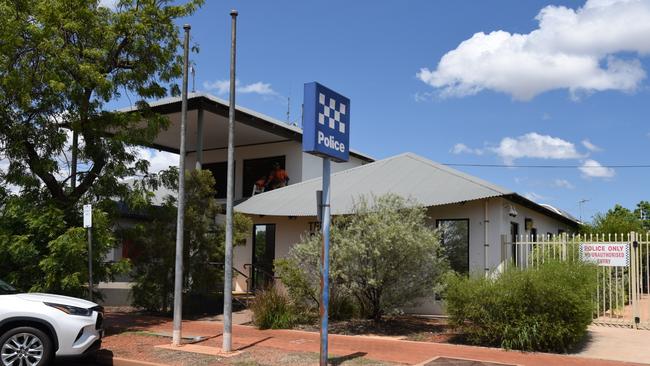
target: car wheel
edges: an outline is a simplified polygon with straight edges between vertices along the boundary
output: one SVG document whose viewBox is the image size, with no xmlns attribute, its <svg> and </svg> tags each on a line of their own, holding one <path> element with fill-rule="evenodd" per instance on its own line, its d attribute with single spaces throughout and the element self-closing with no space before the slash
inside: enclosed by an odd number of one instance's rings
<svg viewBox="0 0 650 366">
<path fill-rule="evenodd" d="M 0 337 L 0 366 L 44 366 L 48 365 L 52 356 L 52 342 L 49 336 L 42 331 L 32 327 L 19 327 L 10 330 Z"/>
</svg>

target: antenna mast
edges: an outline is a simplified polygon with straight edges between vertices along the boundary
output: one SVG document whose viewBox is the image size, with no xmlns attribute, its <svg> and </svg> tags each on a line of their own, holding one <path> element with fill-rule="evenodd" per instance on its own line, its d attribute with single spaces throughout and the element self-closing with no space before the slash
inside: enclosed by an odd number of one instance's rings
<svg viewBox="0 0 650 366">
<path fill-rule="evenodd" d="M 192 77 L 192 93 L 194 93 L 196 92 L 195 85 L 195 80 L 196 72 L 195 67 L 193 64 L 191 67 L 190 65 L 190 70 Z"/>
<path fill-rule="evenodd" d="M 289 97 L 291 96 L 287 97 L 287 113 L 286 111 L 287 124 L 291 124 L 290 117 L 291 98 L 292 97 Z"/>
<path fill-rule="evenodd" d="M 588 199 L 583 199 L 579 201 L 578 200 L 579 208 L 579 221 L 582 222 L 583 207 L 584 203 L 591 201 Z"/>
</svg>

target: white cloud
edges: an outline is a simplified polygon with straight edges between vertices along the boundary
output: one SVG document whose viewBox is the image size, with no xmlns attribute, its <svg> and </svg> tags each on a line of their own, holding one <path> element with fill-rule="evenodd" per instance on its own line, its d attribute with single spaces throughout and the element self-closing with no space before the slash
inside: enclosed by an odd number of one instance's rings
<svg viewBox="0 0 650 366">
<path fill-rule="evenodd" d="M 582 139 L 582 143 L 585 148 L 592 152 L 597 152 L 602 151 L 602 148 L 594 144 L 590 141 L 588 139 L 584 139 L 583 141 Z"/>
<path fill-rule="evenodd" d="M 636 55 L 650 54 L 650 0 L 588 0 L 583 7 L 576 9 L 559 6 L 548 6 L 542 9 L 537 16 L 539 27 L 530 33 L 524 34 L 511 33 L 501 30 L 488 33 L 478 32 L 442 57 L 435 69 L 423 68 L 416 74 L 419 79 L 437 89 L 442 96 L 463 96 L 472 95 L 486 89 L 509 94 L 516 100 L 529 100 L 542 93 L 558 89 L 568 89 L 573 97 L 586 93 L 608 90 L 635 92 L 646 75 Z M 623 52 L 628 53 L 625 58 L 616 55 Z"/>
<path fill-rule="evenodd" d="M 502 158 L 506 164 L 512 164 L 516 159 L 525 158 L 558 159 L 572 159 L 581 158 L 582 156 L 576 149 L 574 144 L 563 139 L 531 132 L 515 138 L 507 137 L 503 138 L 498 146 L 491 150 Z"/>
<path fill-rule="evenodd" d="M 484 151 L 481 149 L 475 148 L 471 148 L 466 145 L 462 143 L 458 143 L 454 145 L 450 151 L 451 152 L 456 155 L 461 154 L 467 154 L 482 155 Z"/>
<path fill-rule="evenodd" d="M 115 9 L 117 6 L 119 2 L 119 0 L 100 0 L 99 2 L 99 6 L 102 6 L 111 9 Z"/>
<path fill-rule="evenodd" d="M 230 84 L 229 80 L 217 80 L 213 82 L 209 82 L 207 81 L 203 82 L 203 87 L 208 90 L 214 91 L 219 95 L 227 94 L 229 91 Z M 238 84 L 238 81 L 236 81 L 236 84 Z"/>
<path fill-rule="evenodd" d="M 162 170 L 168 169 L 171 166 L 178 166 L 179 162 L 179 155 L 171 153 L 143 147 L 139 147 L 135 149 L 139 159 L 143 159 L 149 161 L 149 173 L 156 173 Z"/>
<path fill-rule="evenodd" d="M 524 194 L 525 195 L 523 196 L 532 201 L 538 202 L 549 199 L 548 198 L 548 197 L 538 194 L 534 192 L 528 192 Z"/>
<path fill-rule="evenodd" d="M 251 93 L 263 95 L 273 95 L 277 94 L 271 87 L 270 83 L 258 82 L 246 85 L 237 88 L 237 92 L 245 94 L 247 93 Z"/>
<path fill-rule="evenodd" d="M 579 169 L 583 173 L 583 177 L 588 178 L 611 178 L 616 174 L 614 169 L 602 166 L 599 162 L 591 159 L 587 159 Z"/>
<path fill-rule="evenodd" d="M 274 90 L 272 88 L 270 83 L 266 83 L 259 81 L 251 84 L 241 85 L 240 81 L 236 79 L 235 84 L 237 93 L 246 94 L 257 94 L 265 96 L 278 96 L 279 94 Z M 215 91 L 219 95 L 224 95 L 229 93 L 230 87 L 230 80 L 217 80 L 213 82 L 204 82 L 203 85 L 205 89 Z"/>
<path fill-rule="evenodd" d="M 576 188 L 575 187 L 572 183 L 565 179 L 555 179 L 553 182 L 553 186 L 559 188 L 572 189 Z"/>
</svg>

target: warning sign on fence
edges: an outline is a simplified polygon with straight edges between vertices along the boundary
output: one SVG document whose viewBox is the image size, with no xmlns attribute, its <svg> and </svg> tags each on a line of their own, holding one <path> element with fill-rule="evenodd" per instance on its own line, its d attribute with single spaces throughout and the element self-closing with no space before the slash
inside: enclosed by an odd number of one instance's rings
<svg viewBox="0 0 650 366">
<path fill-rule="evenodd" d="M 629 243 L 594 243 L 592 244 L 581 244 L 580 249 L 580 258 L 582 261 L 594 263 L 600 266 L 629 266 Z"/>
</svg>

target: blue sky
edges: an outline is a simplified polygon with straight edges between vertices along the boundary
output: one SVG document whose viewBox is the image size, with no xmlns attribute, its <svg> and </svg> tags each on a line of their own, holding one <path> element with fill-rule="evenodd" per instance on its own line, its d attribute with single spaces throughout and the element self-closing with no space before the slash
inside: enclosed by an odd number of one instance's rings
<svg viewBox="0 0 650 366">
<path fill-rule="evenodd" d="M 197 71 L 196 89 L 225 97 L 224 81 L 228 80 L 230 8 L 238 8 L 238 104 L 286 121 L 287 97 L 291 97 L 291 121 L 299 120 L 303 83 L 316 80 L 351 99 L 351 147 L 380 159 L 409 150 L 438 162 L 522 165 L 588 165 L 592 168 L 548 169 L 463 167 L 459 169 L 516 191 L 542 203 L 549 203 L 579 216 L 578 200 L 588 199 L 581 214 L 586 219 L 619 203 L 632 208 L 638 201 L 650 199 L 647 191 L 650 169 L 607 169 L 597 165 L 650 164 L 646 149 L 650 143 L 648 72 L 650 64 L 650 3 L 646 0 L 532 1 L 355 1 L 208 1 L 198 13 L 185 21 L 192 25 L 192 41 L 200 46 L 200 53 L 192 55 Z"/>
</svg>

